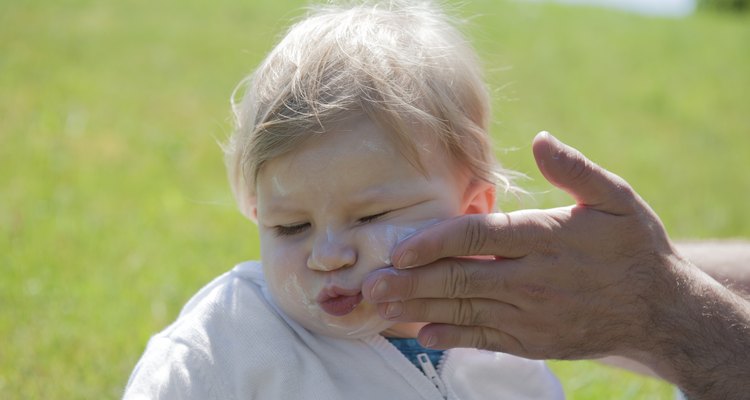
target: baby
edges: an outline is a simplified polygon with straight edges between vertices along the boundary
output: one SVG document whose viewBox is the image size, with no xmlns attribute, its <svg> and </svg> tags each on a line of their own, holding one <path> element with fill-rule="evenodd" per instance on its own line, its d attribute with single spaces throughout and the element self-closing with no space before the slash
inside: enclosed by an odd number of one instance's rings
<svg viewBox="0 0 750 400">
<path fill-rule="evenodd" d="M 124 398 L 261 399 L 429 399 L 562 398 L 561 386 L 542 362 L 474 349 L 453 349 L 444 352 L 422 348 L 414 339 L 422 324 L 398 324 L 381 319 L 374 305 L 364 302 L 360 287 L 367 273 L 389 266 L 389 253 L 396 243 L 419 228 L 458 215 L 493 212 L 498 184 L 503 191 L 513 190 L 509 172 L 500 169 L 493 156 L 488 134 L 489 100 L 473 50 L 442 13 L 425 3 L 391 1 L 373 4 L 321 7 L 293 26 L 253 74 L 243 82 L 244 98 L 234 108 L 237 129 L 225 148 L 231 184 L 242 213 L 258 224 L 262 262 L 243 262 L 205 287 L 189 301 L 175 323 L 151 339 L 128 383 Z"/>
</svg>

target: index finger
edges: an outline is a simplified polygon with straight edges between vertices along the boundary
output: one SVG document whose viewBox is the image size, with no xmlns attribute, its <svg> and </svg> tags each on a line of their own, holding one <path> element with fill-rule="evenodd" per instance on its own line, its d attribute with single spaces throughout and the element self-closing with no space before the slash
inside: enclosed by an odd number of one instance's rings
<svg viewBox="0 0 750 400">
<path fill-rule="evenodd" d="M 532 216 L 541 211 L 524 210 L 510 213 L 474 214 L 461 216 L 432 225 L 417 232 L 396 245 L 392 254 L 393 266 L 401 269 L 425 265 L 442 258 L 485 255 L 506 258 L 520 258 L 529 253 L 533 244 L 535 235 L 543 234 L 540 223 Z"/>
<path fill-rule="evenodd" d="M 502 262 L 502 266 L 495 260 L 460 258 L 446 258 L 423 268 L 415 268 L 407 270 L 398 270 L 390 268 L 379 269 L 370 273 L 363 281 L 362 292 L 365 299 L 372 303 L 377 303 L 418 299 L 426 299 L 445 298 L 449 299 L 462 298 L 481 298 L 497 300 L 506 296 L 510 291 L 507 285 L 519 266 L 515 260 L 507 260 Z"/>
</svg>

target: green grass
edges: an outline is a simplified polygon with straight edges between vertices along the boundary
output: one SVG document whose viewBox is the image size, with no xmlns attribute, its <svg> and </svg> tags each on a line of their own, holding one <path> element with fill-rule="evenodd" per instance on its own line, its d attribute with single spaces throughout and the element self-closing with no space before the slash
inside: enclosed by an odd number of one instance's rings
<svg viewBox="0 0 750 400">
<path fill-rule="evenodd" d="M 254 227 L 236 212 L 225 178 L 219 145 L 231 129 L 227 99 L 235 84 L 259 62 L 290 17 L 298 16 L 301 1 L 145 1 L 103 2 L 67 0 L 0 2 L 0 399 L 117 398 L 149 336 L 171 322 L 187 298 L 210 279 L 240 260 L 259 257 Z M 534 169 L 529 143 L 536 131 L 547 129 L 630 181 L 662 217 L 673 238 L 750 236 L 749 175 L 750 25 L 747 17 L 704 13 L 682 20 L 653 19 L 603 10 L 484 1 L 467 3 L 460 14 L 473 17 L 467 30 L 486 63 L 489 80 L 496 92 L 494 133 L 499 147 L 519 150 L 499 153 L 507 166 L 526 172 L 532 179 L 524 184 L 538 195 L 530 206 L 545 207 L 570 203 L 566 196 L 549 188 Z M 625 399 L 670 398 L 670 386 L 586 362 L 555 362 L 552 367 L 562 378 L 569 397 L 576 399 L 620 398 Z"/>
</svg>

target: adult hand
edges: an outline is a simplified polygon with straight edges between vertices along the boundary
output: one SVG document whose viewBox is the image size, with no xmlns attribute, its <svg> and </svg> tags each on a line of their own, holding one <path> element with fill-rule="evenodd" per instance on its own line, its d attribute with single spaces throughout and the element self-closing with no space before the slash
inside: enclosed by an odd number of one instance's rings
<svg viewBox="0 0 750 400">
<path fill-rule="evenodd" d="M 700 328 L 701 321 L 684 321 L 684 316 L 701 315 L 701 294 L 709 293 L 719 301 L 730 301 L 721 286 L 677 254 L 657 216 L 624 180 L 591 162 L 576 150 L 561 143 L 546 133 L 540 133 L 534 140 L 533 151 L 538 166 L 546 179 L 572 196 L 577 204 L 570 207 L 463 216 L 434 225 L 411 236 L 397 245 L 392 254 L 394 267 L 373 272 L 365 281 L 362 292 L 368 301 L 377 303 L 382 317 L 395 321 L 432 322 L 421 329 L 418 338 L 422 344 L 432 348 L 474 347 L 495 350 L 536 359 L 577 359 L 619 355 L 640 361 L 674 382 L 682 382 L 686 376 L 674 362 L 676 358 L 692 360 L 689 355 L 677 354 L 686 344 L 673 339 L 676 330 Z"/>
</svg>

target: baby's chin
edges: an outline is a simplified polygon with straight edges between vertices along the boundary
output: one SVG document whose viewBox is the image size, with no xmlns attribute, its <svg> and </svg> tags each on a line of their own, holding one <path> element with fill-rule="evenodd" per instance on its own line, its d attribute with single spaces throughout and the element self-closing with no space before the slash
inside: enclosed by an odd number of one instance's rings
<svg viewBox="0 0 750 400">
<path fill-rule="evenodd" d="M 379 318 L 372 318 L 356 324 L 339 323 L 335 321 L 327 321 L 329 322 L 318 321 L 314 326 L 306 327 L 311 331 L 318 334 L 330 337 L 334 337 L 344 339 L 359 339 L 372 336 L 380 333 L 389 329 L 394 323 L 390 321 L 385 321 Z"/>
</svg>

